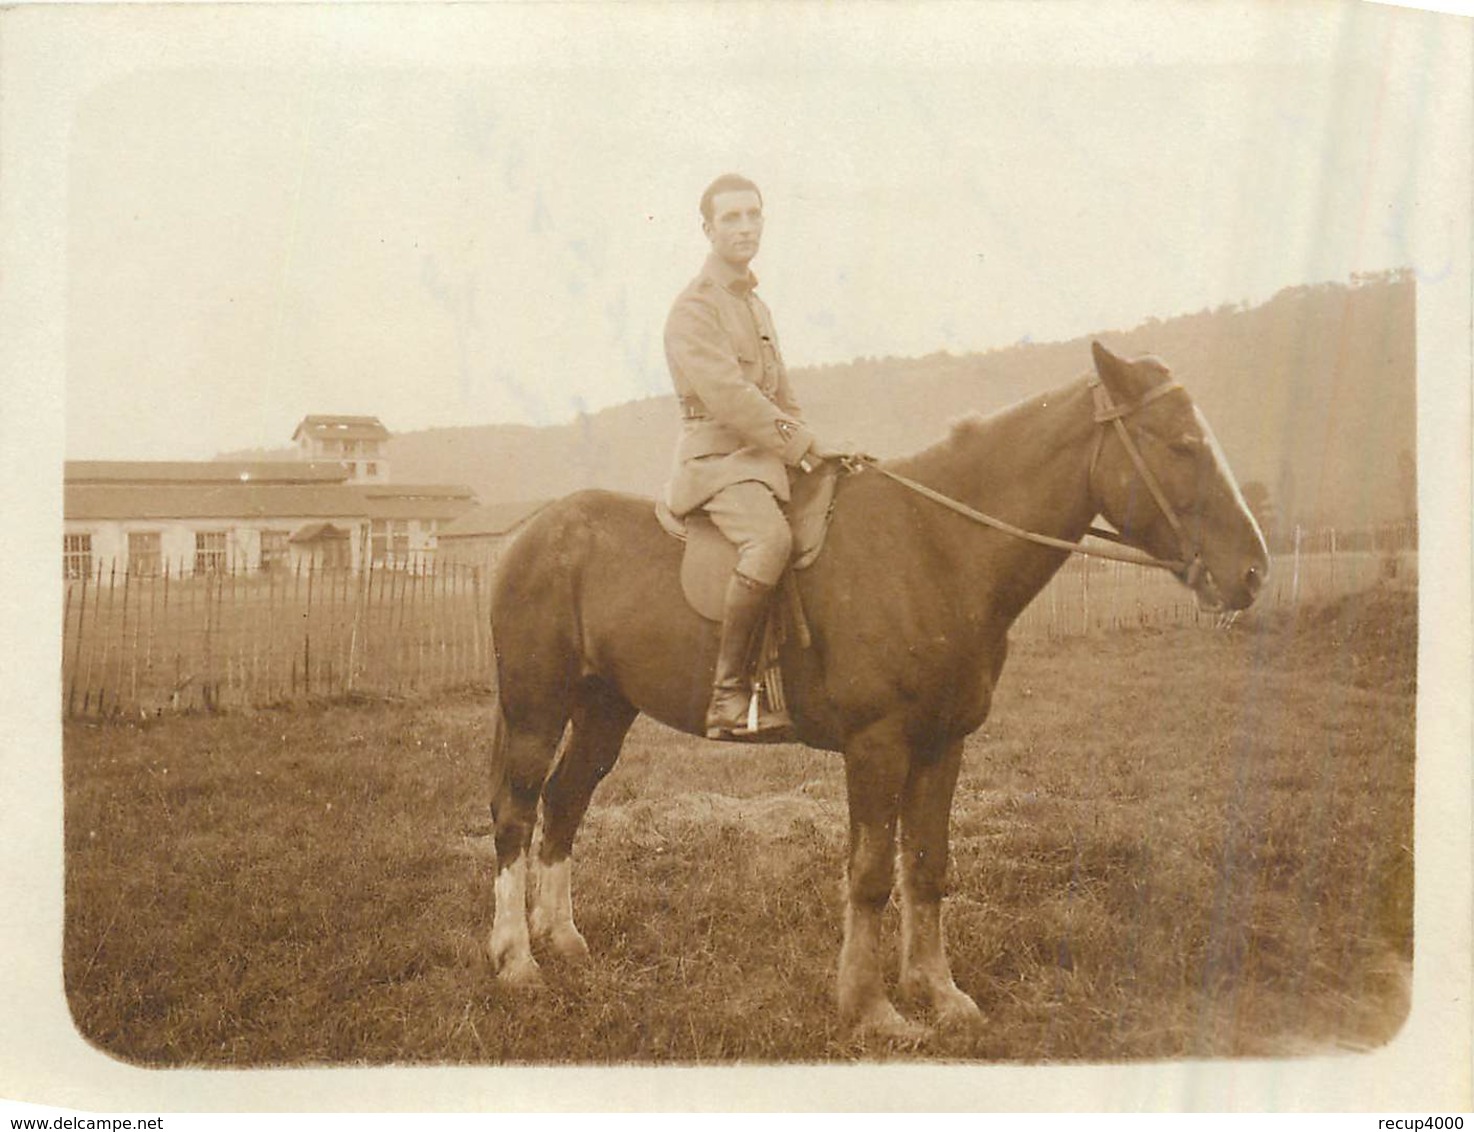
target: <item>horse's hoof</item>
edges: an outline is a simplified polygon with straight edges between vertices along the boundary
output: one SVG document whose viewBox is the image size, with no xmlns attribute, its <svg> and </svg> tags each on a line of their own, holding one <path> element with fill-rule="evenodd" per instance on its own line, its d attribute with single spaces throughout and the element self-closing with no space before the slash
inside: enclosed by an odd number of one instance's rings
<svg viewBox="0 0 1474 1132">
<path fill-rule="evenodd" d="M 963 1030 L 982 1029 L 986 1020 L 984 1014 L 970 996 L 954 987 L 950 992 L 935 1002 L 936 1021 L 938 1026 L 950 1030 Z"/>
<path fill-rule="evenodd" d="M 931 1036 L 930 1028 L 905 1018 L 889 1001 L 881 1000 L 859 1016 L 852 1027 L 857 1037 L 879 1039 L 889 1044 L 909 1047 L 919 1045 Z"/>
<path fill-rule="evenodd" d="M 498 981 L 507 987 L 519 990 L 538 990 L 544 986 L 543 976 L 536 961 L 528 957 L 513 960 L 503 965 L 497 975 Z"/>
<path fill-rule="evenodd" d="M 952 1030 L 982 1027 L 985 1017 L 972 998 L 950 981 L 931 982 L 920 976 L 903 976 L 901 985 L 903 993 L 907 998 L 929 1005 L 939 1027 Z"/>
<path fill-rule="evenodd" d="M 548 933 L 546 940 L 549 950 L 560 960 L 567 963 L 584 963 L 590 958 L 590 950 L 584 936 L 575 928 L 569 927 Z"/>
</svg>

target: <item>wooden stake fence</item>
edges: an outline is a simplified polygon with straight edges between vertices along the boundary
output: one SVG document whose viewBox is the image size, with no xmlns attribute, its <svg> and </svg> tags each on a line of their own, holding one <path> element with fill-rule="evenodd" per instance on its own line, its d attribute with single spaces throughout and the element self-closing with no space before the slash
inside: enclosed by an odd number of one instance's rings
<svg viewBox="0 0 1474 1132">
<path fill-rule="evenodd" d="M 308 562 L 286 571 L 189 575 L 172 563 L 156 574 L 140 575 L 99 564 L 84 576 L 67 582 L 63 606 L 63 712 L 69 716 L 151 715 L 166 711 L 268 706 L 307 699 L 359 694 L 403 696 L 431 694 L 460 687 L 491 686 L 493 678 L 480 566 L 386 568 L 378 563 L 363 571 L 327 570 Z"/>
<path fill-rule="evenodd" d="M 63 606 L 63 712 L 68 716 L 145 716 L 167 711 L 270 706 L 314 698 L 350 695 L 426 696 L 461 687 L 490 687 L 495 679 L 486 583 L 491 564 L 394 567 L 368 562 L 356 570 L 325 570 L 306 561 L 287 571 L 188 574 L 175 562 L 156 574 L 138 575 L 98 563 L 83 576 L 67 581 Z M 1058 637 L 1141 627 L 1216 623 L 1174 579 L 1164 573 L 1122 563 L 1071 560 L 1014 625 L 1018 638 Z M 1319 601 L 1389 581 L 1405 584 L 1416 581 L 1417 553 L 1407 546 L 1321 534 L 1303 537 L 1277 558 L 1255 611 Z"/>
</svg>

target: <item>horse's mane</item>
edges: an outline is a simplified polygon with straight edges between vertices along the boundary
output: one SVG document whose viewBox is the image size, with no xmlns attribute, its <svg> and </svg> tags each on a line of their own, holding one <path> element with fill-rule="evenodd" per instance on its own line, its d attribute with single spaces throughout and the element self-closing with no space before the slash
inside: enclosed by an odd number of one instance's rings
<svg viewBox="0 0 1474 1132">
<path fill-rule="evenodd" d="M 987 412 L 969 411 L 948 421 L 946 434 L 938 440 L 911 454 L 910 458 L 946 457 L 952 453 L 971 449 L 980 442 L 986 445 L 992 435 L 1026 413 L 1032 412 L 1054 401 L 1070 395 L 1080 383 L 1074 382 Z"/>
</svg>

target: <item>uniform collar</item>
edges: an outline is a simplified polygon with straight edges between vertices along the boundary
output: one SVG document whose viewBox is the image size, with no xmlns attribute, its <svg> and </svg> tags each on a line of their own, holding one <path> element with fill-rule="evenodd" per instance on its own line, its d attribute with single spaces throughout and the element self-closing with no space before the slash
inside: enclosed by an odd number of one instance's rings
<svg viewBox="0 0 1474 1132">
<path fill-rule="evenodd" d="M 743 272 L 739 272 L 713 252 L 707 258 L 703 273 L 717 283 L 735 295 L 744 296 L 752 291 L 758 284 L 757 278 L 750 268 Z"/>
</svg>

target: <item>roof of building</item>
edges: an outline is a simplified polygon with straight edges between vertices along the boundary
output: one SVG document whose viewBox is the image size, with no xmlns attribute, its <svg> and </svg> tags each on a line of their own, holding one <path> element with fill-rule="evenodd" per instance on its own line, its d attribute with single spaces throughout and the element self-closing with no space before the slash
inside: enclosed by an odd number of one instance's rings
<svg viewBox="0 0 1474 1132">
<path fill-rule="evenodd" d="M 305 432 L 314 437 L 324 438 L 329 437 L 343 439 L 386 439 L 391 435 L 376 416 L 324 415 L 308 415 L 297 425 L 291 438 L 294 442 Z"/>
<path fill-rule="evenodd" d="M 452 521 L 475 505 L 475 497 L 471 488 L 461 485 L 405 484 L 365 484 L 356 486 L 364 498 L 365 513 L 375 519 L 432 519 L 444 522 Z"/>
<path fill-rule="evenodd" d="M 515 529 L 547 504 L 547 500 L 530 501 L 500 501 L 480 505 L 467 511 L 453 522 L 439 531 L 437 536 L 440 540 L 504 535 Z"/>
<path fill-rule="evenodd" d="M 299 544 L 317 541 L 339 541 L 351 539 L 350 532 L 328 522 L 318 521 L 306 524 L 290 536 L 288 541 Z"/>
<path fill-rule="evenodd" d="M 472 489 L 465 485 L 425 484 L 407 483 L 364 483 L 356 486 L 369 498 L 428 499 L 469 499 L 475 497 Z"/>
<path fill-rule="evenodd" d="M 341 463 L 291 460 L 261 461 L 224 460 L 212 461 L 89 461 L 65 461 L 64 478 L 65 484 L 181 484 L 224 483 L 321 484 L 345 482 L 350 473 Z"/>
<path fill-rule="evenodd" d="M 451 521 L 474 506 L 475 496 L 468 487 L 435 485 L 363 485 L 335 482 L 316 484 L 235 481 L 220 483 L 67 482 L 64 488 L 64 515 L 67 520 L 190 519 L 241 520 L 329 518 L 352 522 L 374 519 Z"/>
<path fill-rule="evenodd" d="M 142 519 L 210 519 L 214 520 L 288 518 L 334 518 L 360 521 L 369 517 L 367 502 L 359 491 L 347 484 L 302 485 L 259 483 L 238 483 L 234 484 L 150 485 L 65 484 L 64 491 L 64 515 L 67 520 Z"/>
<path fill-rule="evenodd" d="M 474 499 L 458 500 L 365 500 L 365 513 L 372 519 L 407 520 L 411 519 L 432 520 L 445 523 L 453 521 L 474 505 Z"/>
</svg>

